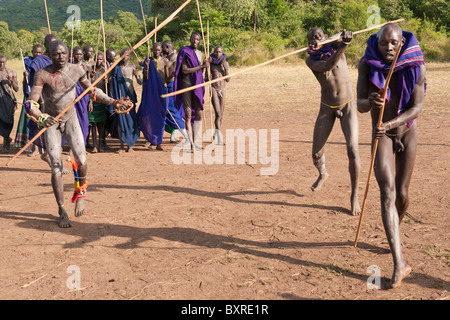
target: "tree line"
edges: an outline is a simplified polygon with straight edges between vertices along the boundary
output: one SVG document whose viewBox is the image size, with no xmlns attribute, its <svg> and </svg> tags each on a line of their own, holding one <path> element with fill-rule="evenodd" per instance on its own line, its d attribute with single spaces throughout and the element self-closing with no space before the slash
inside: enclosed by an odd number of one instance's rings
<svg viewBox="0 0 450 320">
<path fill-rule="evenodd" d="M 231 65 L 254 65 L 307 45 L 306 34 L 311 27 L 319 26 L 330 36 L 340 32 L 344 29 L 356 31 L 367 28 L 369 23 L 374 23 L 378 19 L 380 23 L 401 18 L 406 19 L 401 24 L 402 28 L 415 33 L 428 61 L 450 61 L 450 41 L 448 37 L 450 30 L 450 2 L 446 0 L 429 0 L 425 1 L 405 0 L 309 0 L 199 0 L 205 44 L 212 51 L 215 45 L 222 45 Z M 137 17 L 135 13 L 119 10 L 115 16 L 105 17 L 105 42 L 108 49 L 120 50 L 136 43 L 145 36 L 144 19 L 148 32 L 182 4 L 185 0 L 150 0 L 152 12 L 151 16 Z M 176 48 L 189 44 L 189 36 L 194 31 L 202 31 L 197 10 L 196 1 L 193 0 L 175 19 L 156 34 L 156 41 L 172 40 Z M 6 22 L 0 21 L 0 45 L 3 54 L 10 58 L 20 58 L 20 49 L 29 53 L 34 43 L 42 43 L 47 31 L 45 27 L 32 31 L 21 29 L 17 31 L 10 31 Z M 72 30 L 68 24 L 61 29 L 51 31 L 69 46 L 83 46 L 88 44 L 103 52 L 103 41 L 99 27 L 100 19 L 81 20 L 80 28 Z M 355 64 L 363 54 L 366 40 L 370 34 L 362 34 L 355 37 L 353 46 L 349 46 L 346 54 L 349 62 Z M 139 58 L 147 57 L 147 45 L 143 45 L 135 52 Z M 286 60 L 304 59 L 304 54 Z"/>
</svg>

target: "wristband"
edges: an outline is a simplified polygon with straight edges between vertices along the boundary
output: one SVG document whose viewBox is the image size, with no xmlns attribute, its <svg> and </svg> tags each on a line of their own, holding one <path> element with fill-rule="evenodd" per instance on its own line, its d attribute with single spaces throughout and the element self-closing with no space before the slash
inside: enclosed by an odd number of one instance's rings
<svg viewBox="0 0 450 320">
<path fill-rule="evenodd" d="M 342 41 L 343 44 L 348 45 L 351 43 L 349 42 Z"/>
<path fill-rule="evenodd" d="M 42 113 L 38 118 L 37 120 L 37 124 L 42 127 L 46 127 L 45 122 L 49 117 L 50 116 L 46 113 Z"/>
<path fill-rule="evenodd" d="M 23 104 L 23 108 L 24 106 L 26 112 L 27 112 L 28 114 L 32 107 L 38 108 L 40 107 L 39 103 L 35 101 L 31 100 L 28 100 Z"/>
</svg>

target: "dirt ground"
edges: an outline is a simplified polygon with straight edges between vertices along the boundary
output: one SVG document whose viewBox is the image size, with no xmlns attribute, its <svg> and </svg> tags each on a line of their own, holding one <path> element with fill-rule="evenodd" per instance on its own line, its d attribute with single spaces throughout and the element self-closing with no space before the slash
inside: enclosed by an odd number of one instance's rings
<svg viewBox="0 0 450 320">
<path fill-rule="evenodd" d="M 428 69 L 428 94 L 418 123 L 420 132 L 417 159 L 410 189 L 411 201 L 409 213 L 420 222 L 407 218 L 401 225 L 404 254 L 413 269 L 400 288 L 386 291 L 385 284 L 392 274 L 393 264 L 380 216 L 379 190 L 376 181 L 372 179 L 358 247 L 353 246 L 359 219 L 349 212 L 350 182 L 344 138 L 337 122 L 326 148 L 327 166 L 330 176 L 322 190 L 313 193 L 309 188 L 318 176 L 311 160 L 312 133 L 319 102 L 320 89 L 311 72 L 304 66 L 272 65 L 233 77 L 229 83 L 224 129 L 253 129 L 262 137 L 260 129 L 267 129 L 269 134 L 279 133 L 279 166 L 276 175 L 264 175 L 261 170 L 270 166 L 259 159 L 252 164 L 247 153 L 246 164 L 237 164 L 237 150 L 233 155 L 236 164 L 175 164 L 170 156 L 175 144 L 170 144 L 168 134 L 164 138 L 165 152 L 149 150 L 143 137 L 137 142 L 134 153 L 116 154 L 117 140 L 107 139 L 112 149 L 104 153 L 88 153 L 88 176 L 87 213 L 78 219 L 72 215 L 73 174 L 64 175 L 66 206 L 71 213 L 72 228 L 62 229 L 57 226 L 57 207 L 51 188 L 49 166 L 37 157 L 19 156 L 9 167 L 5 165 L 15 152 L 0 155 L 0 173 L 3 187 L 0 191 L 0 299 L 43 299 L 66 300 L 76 299 L 159 300 L 295 300 L 299 299 L 350 300 L 449 300 L 449 218 L 450 138 L 448 88 L 450 64 L 429 64 Z M 370 114 L 359 114 L 362 169 L 359 187 L 361 204 L 366 185 L 370 161 Z M 378 268 L 381 279 L 381 289 L 369 289 L 370 266 Z M 210 105 L 206 103 L 204 129 L 211 128 Z M 357 70 L 352 68 L 351 75 L 356 91 Z"/>
</svg>

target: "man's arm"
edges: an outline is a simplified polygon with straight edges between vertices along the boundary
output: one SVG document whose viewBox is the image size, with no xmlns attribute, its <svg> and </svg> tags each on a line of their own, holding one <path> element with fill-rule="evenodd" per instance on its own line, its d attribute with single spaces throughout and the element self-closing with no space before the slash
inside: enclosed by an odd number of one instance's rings
<svg viewBox="0 0 450 320">
<path fill-rule="evenodd" d="M 185 74 L 190 74 L 194 73 L 199 70 L 206 68 L 209 66 L 209 60 L 207 59 L 205 59 L 202 64 L 196 67 L 190 68 L 188 66 L 184 59 L 182 63 L 182 72 Z"/>
<path fill-rule="evenodd" d="M 357 94 L 357 108 L 359 112 L 364 113 L 370 111 L 372 107 L 376 107 L 380 108 L 383 106 L 383 102 L 381 96 L 379 92 L 375 92 L 369 93 L 370 82 L 369 78 L 370 72 L 370 67 L 363 63 L 361 58 L 358 67 Z"/>
<path fill-rule="evenodd" d="M 11 74 L 11 79 L 10 79 L 12 87 L 15 92 L 18 92 L 19 87 L 18 86 L 17 73 L 13 70 L 11 70 L 12 76 Z M 9 77 L 9 72 L 8 75 Z"/>
<path fill-rule="evenodd" d="M 316 72 L 320 72 L 321 73 L 329 71 L 335 68 L 341 58 L 342 58 L 347 47 L 352 40 L 353 34 L 351 31 L 344 31 L 341 35 L 343 40 L 339 44 L 335 52 L 329 59 L 325 60 L 315 60 L 308 58 L 306 61 L 307 66 L 312 70 Z"/>
<path fill-rule="evenodd" d="M 377 130 L 377 134 L 384 134 L 385 132 L 403 125 L 415 119 L 419 116 L 422 111 L 422 106 L 424 101 L 425 93 L 425 79 L 426 69 L 425 65 L 421 65 L 421 73 L 419 78 L 416 84 L 412 95 L 410 99 L 409 106 L 407 110 L 403 112 L 393 119 L 387 122 L 382 124 Z"/>
</svg>

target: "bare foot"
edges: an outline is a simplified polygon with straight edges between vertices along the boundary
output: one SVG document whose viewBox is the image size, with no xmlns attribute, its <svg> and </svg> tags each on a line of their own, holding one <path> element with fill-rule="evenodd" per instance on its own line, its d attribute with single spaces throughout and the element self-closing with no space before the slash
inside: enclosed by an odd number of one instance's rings
<svg viewBox="0 0 450 320">
<path fill-rule="evenodd" d="M 59 219 L 59 223 L 58 223 L 60 228 L 68 228 L 72 226 L 67 214 L 67 213 L 64 208 L 65 207 L 60 207 L 59 210 L 59 214 L 60 218 Z"/>
<path fill-rule="evenodd" d="M 327 179 L 329 176 L 328 172 L 323 174 L 320 174 L 318 178 L 314 184 L 312 185 L 311 190 L 313 191 L 317 191 L 321 188 L 323 184 Z"/>
<path fill-rule="evenodd" d="M 128 153 L 133 152 L 134 152 L 134 149 L 130 147 L 128 147 L 127 152 L 130 152 Z"/>
<path fill-rule="evenodd" d="M 156 147 L 156 150 L 165 151 L 165 150 L 159 143 Z"/>
<path fill-rule="evenodd" d="M 357 195 L 352 195 L 351 198 L 351 207 L 352 215 L 355 216 L 359 216 L 361 214 L 361 210 L 358 199 Z"/>
<path fill-rule="evenodd" d="M 84 198 L 80 197 L 79 197 L 76 202 L 75 209 L 75 217 L 79 217 L 83 215 L 85 212 L 85 207 Z"/>
<path fill-rule="evenodd" d="M 118 154 L 120 154 L 125 152 L 125 150 L 123 149 L 119 149 L 119 150 L 115 152 Z"/>
<path fill-rule="evenodd" d="M 97 153 L 98 151 L 96 147 L 94 147 L 91 151 L 91 153 Z"/>
<path fill-rule="evenodd" d="M 402 268 L 397 269 L 399 270 L 394 270 L 394 274 L 392 280 L 391 278 L 390 287 L 389 285 L 388 289 L 393 289 L 398 288 L 401 284 L 402 280 L 407 276 L 409 275 L 412 270 L 411 266 L 410 265 L 406 265 Z"/>
</svg>

